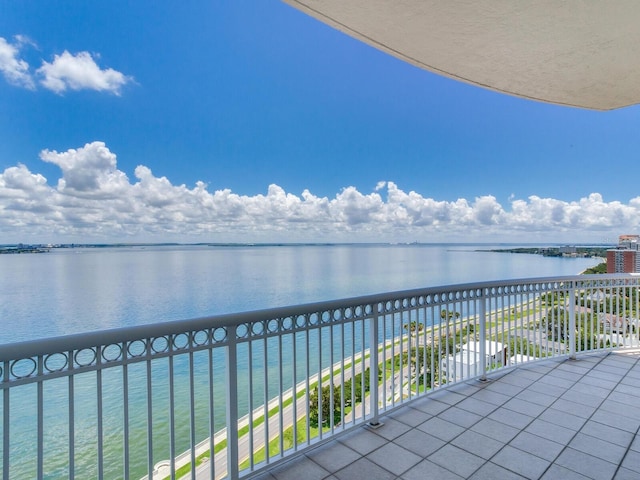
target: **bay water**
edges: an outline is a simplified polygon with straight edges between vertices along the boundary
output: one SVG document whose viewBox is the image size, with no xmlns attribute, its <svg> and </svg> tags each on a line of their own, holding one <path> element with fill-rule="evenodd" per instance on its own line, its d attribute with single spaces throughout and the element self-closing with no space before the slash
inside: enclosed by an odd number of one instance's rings
<svg viewBox="0 0 640 480">
<path fill-rule="evenodd" d="M 599 259 L 557 258 L 486 251 L 511 246 L 443 244 L 395 245 L 351 244 L 335 245 L 157 246 L 53 249 L 47 254 L 0 255 L 0 320 L 0 344 L 98 330 L 335 299 L 400 290 L 480 281 L 576 274 L 598 263 Z M 45 435 L 46 478 L 68 477 L 68 456 L 56 454 L 56 449 L 68 450 L 68 386 L 62 379 L 49 382 L 45 391 Z M 79 375 L 74 384 L 75 414 L 76 474 L 83 478 L 96 477 L 96 401 L 94 377 Z M 11 446 L 11 478 L 34 478 L 35 461 L 30 460 L 35 452 L 36 385 L 29 385 L 11 393 L 12 431 L 24 432 Z M 120 478 L 122 474 L 122 443 L 121 374 L 107 370 L 103 373 L 104 401 L 105 478 Z M 146 445 L 146 385 L 134 378 L 145 379 L 143 364 L 130 367 L 130 442 L 133 454 L 131 472 L 132 478 L 140 478 L 145 472 L 146 450 L 136 451 L 136 445 Z M 167 459 L 168 420 L 154 417 L 154 460 Z M 167 411 L 168 397 L 165 388 L 166 368 L 154 369 L 154 409 Z M 188 366 L 176 358 L 176 380 L 177 404 L 188 405 Z M 188 445 L 188 422 L 179 420 L 178 445 Z M 206 390 L 196 405 L 206 419 Z M 197 438 L 206 438 L 208 426 L 203 424 Z M 224 381 L 216 391 L 224 399 Z"/>
<path fill-rule="evenodd" d="M 598 263 L 597 259 L 543 257 L 539 255 L 490 252 L 485 250 L 511 247 L 507 245 L 454 245 L 440 244 L 394 245 L 353 244 L 349 245 L 191 246 L 163 246 L 53 249 L 47 254 L 0 255 L 0 321 L 0 344 L 98 330 L 335 299 L 407 289 L 481 281 L 576 274 Z"/>
</svg>

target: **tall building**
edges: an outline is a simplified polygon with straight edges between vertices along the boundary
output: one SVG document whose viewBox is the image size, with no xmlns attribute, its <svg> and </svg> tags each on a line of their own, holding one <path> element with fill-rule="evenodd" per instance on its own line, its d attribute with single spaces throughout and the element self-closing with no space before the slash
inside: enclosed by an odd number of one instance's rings
<svg viewBox="0 0 640 480">
<path fill-rule="evenodd" d="M 617 248 L 613 249 L 607 250 L 607 273 L 640 273 L 640 235 L 620 235 Z"/>
<path fill-rule="evenodd" d="M 618 248 L 624 248 L 634 250 L 638 250 L 640 247 L 640 235 L 630 235 L 620 235 L 619 237 Z"/>
</svg>

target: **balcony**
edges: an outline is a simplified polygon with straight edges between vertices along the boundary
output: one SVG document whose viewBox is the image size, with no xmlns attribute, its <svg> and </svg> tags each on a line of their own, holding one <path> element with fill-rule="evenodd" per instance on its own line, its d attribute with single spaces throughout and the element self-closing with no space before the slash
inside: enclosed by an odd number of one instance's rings
<svg viewBox="0 0 640 480">
<path fill-rule="evenodd" d="M 640 423 L 640 368 L 638 351 L 581 355 L 576 360 L 557 359 L 489 375 L 486 382 L 475 380 L 460 383 L 399 408 L 381 419 L 385 426 L 378 429 L 362 427 L 258 477 L 263 480 L 314 479 L 336 478 L 340 480 L 370 479 L 523 479 L 634 479 L 640 477 L 640 442 L 636 437 Z"/>
<path fill-rule="evenodd" d="M 640 475 L 640 445 L 634 439 L 640 423 L 637 359 L 640 303 L 640 278 L 632 274 L 513 280 L 422 289 L 283 308 L 99 332 L 0 346 L 0 357 L 3 478 L 217 478 L 368 478 L 631 478 Z"/>
</svg>

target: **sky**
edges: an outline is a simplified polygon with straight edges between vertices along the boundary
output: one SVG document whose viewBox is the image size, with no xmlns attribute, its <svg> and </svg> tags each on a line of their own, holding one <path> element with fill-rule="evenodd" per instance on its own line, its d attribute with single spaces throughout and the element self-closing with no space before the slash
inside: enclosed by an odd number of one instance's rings
<svg viewBox="0 0 640 480">
<path fill-rule="evenodd" d="M 501 242 L 613 243 L 622 233 L 640 233 L 639 105 L 603 113 L 553 105 L 512 97 L 435 75 L 407 64 L 324 25 L 278 0 L 205 2 L 26 0 L 0 3 L 0 244 L 21 243 L 176 242 Z"/>
</svg>

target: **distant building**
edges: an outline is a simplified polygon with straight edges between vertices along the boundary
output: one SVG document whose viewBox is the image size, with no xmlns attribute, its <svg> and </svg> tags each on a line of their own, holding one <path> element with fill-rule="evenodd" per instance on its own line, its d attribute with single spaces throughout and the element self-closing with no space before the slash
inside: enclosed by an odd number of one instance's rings
<svg viewBox="0 0 640 480">
<path fill-rule="evenodd" d="M 577 247 L 575 246 L 561 246 L 559 249 L 560 254 L 565 255 L 576 255 L 577 253 Z"/>
<path fill-rule="evenodd" d="M 619 237 L 618 248 L 623 248 L 632 250 L 636 250 L 636 251 L 640 249 L 640 235 L 620 235 Z"/>
<path fill-rule="evenodd" d="M 607 250 L 607 273 L 640 273 L 640 235 L 620 235 L 617 248 L 613 249 Z"/>
</svg>

